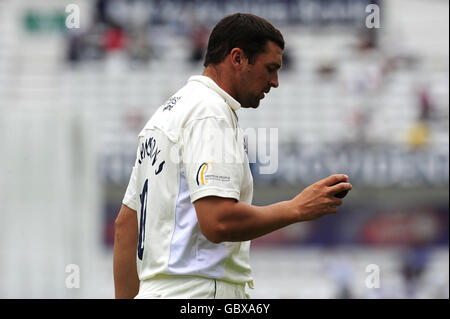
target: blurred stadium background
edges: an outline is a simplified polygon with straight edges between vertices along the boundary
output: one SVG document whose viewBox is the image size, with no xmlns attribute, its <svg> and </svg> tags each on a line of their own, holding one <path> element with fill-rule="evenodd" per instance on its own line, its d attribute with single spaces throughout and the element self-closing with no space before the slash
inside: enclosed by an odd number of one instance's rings
<svg viewBox="0 0 450 319">
<path fill-rule="evenodd" d="M 271 154 L 279 169 L 273 174 L 260 176 L 258 168 L 268 164 L 259 161 L 252 166 L 255 181 L 254 204 L 261 205 L 291 198 L 306 186 L 332 173 L 346 172 L 355 187 L 336 216 L 327 216 L 318 221 L 294 225 L 254 241 L 251 255 L 256 289 L 250 292 L 253 298 L 449 298 L 449 4 L 447 0 L 411 1 L 328 0 L 189 1 L 63 0 L 0 0 L 0 138 L 2 154 L 0 158 L 0 298 L 110 298 L 114 297 L 112 267 L 113 223 L 126 187 L 134 158 L 137 134 L 151 114 L 193 74 L 201 74 L 204 49 L 211 27 L 224 15 L 236 12 L 251 12 L 268 18 L 283 32 L 287 45 L 283 69 L 280 73 L 280 87 L 264 100 L 258 110 L 240 110 L 239 115 L 242 128 L 278 128 L 278 153 Z M 366 28 L 366 6 L 373 3 L 380 7 L 380 28 Z M 74 3 L 80 10 L 80 28 L 67 29 L 65 7 Z M 380 272 L 380 287 L 371 289 L 366 286 L 370 264 L 378 265 Z M 66 281 L 72 273 L 66 267 L 71 264 L 79 266 L 80 288 L 67 288 Z"/>
</svg>

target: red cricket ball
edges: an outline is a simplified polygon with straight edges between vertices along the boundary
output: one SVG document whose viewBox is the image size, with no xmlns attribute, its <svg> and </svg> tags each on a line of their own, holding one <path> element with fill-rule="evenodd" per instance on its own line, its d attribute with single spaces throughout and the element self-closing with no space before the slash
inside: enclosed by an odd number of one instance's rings
<svg viewBox="0 0 450 319">
<path fill-rule="evenodd" d="M 344 191 L 339 192 L 334 195 L 335 197 L 339 198 L 343 198 L 347 195 L 349 191 L 348 190 L 344 190 Z M 338 182 L 338 183 L 331 185 L 332 186 L 336 185 L 342 182 Z"/>
</svg>

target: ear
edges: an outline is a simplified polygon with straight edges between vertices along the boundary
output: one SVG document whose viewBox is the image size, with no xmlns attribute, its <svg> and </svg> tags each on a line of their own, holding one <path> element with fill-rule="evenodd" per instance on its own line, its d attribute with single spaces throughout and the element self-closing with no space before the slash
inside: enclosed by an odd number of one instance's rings
<svg viewBox="0 0 450 319">
<path fill-rule="evenodd" d="M 230 58 L 231 64 L 235 67 L 241 67 L 242 63 L 243 65 L 246 60 L 246 57 L 242 49 L 238 48 L 233 48 L 230 53 Z"/>
</svg>

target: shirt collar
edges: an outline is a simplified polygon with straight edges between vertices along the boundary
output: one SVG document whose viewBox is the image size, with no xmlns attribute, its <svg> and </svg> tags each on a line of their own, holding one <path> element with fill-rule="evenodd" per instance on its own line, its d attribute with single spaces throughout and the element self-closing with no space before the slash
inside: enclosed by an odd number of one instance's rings
<svg viewBox="0 0 450 319">
<path fill-rule="evenodd" d="M 237 101 L 221 88 L 210 78 L 206 76 L 200 75 L 194 75 L 196 76 L 191 76 L 188 81 L 188 82 L 192 81 L 196 81 L 201 83 L 203 84 L 220 95 L 225 101 L 233 111 L 234 111 L 238 110 L 241 106 L 241 104 Z"/>
</svg>

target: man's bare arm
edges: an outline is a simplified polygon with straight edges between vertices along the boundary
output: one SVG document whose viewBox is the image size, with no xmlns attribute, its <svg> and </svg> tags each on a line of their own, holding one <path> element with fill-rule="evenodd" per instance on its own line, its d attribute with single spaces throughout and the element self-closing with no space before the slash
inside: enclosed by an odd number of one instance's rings
<svg viewBox="0 0 450 319">
<path fill-rule="evenodd" d="M 137 272 L 136 258 L 137 254 L 138 230 L 137 216 L 136 212 L 123 204 L 115 222 L 114 251 L 113 265 L 114 271 L 115 297 L 118 299 L 125 298 L 129 299 L 133 298 L 138 294 L 139 288 L 139 280 Z"/>
<path fill-rule="evenodd" d="M 343 200 L 334 196 L 338 193 L 345 190 L 351 190 L 352 186 L 348 181 L 348 176 L 341 174 L 336 174 L 328 177 L 306 188 L 292 200 L 285 201 L 262 207 L 247 204 L 233 199 L 210 196 L 202 198 L 194 202 L 201 231 L 209 240 L 215 243 L 226 241 L 242 241 L 251 240 L 297 222 L 317 219 L 327 214 L 336 213 Z"/>
</svg>

